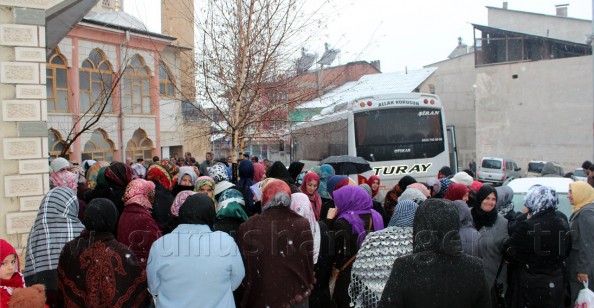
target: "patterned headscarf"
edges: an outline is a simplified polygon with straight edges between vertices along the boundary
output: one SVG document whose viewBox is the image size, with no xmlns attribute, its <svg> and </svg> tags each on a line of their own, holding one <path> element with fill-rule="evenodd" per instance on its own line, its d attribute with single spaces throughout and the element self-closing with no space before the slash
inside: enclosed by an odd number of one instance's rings
<svg viewBox="0 0 594 308">
<path fill-rule="evenodd" d="M 415 188 L 407 188 L 401 195 L 398 200 L 399 202 L 402 200 L 410 200 L 416 202 L 418 205 L 427 199 L 425 195 L 419 190 Z"/>
<path fill-rule="evenodd" d="M 208 168 L 208 172 L 212 179 L 214 180 L 215 184 L 224 181 L 229 181 L 229 178 L 224 164 L 220 163 L 216 163 L 211 167 Z"/>
<path fill-rule="evenodd" d="M 105 171 L 105 176 L 108 182 L 112 187 L 116 187 L 125 188 L 132 180 L 132 170 L 130 166 L 121 162 L 112 162 L 110 166 Z"/>
<path fill-rule="evenodd" d="M 135 179 L 140 178 L 144 179 L 146 176 L 146 170 L 145 166 L 139 163 L 135 163 L 131 165 L 131 167 L 133 171 L 133 178 Z"/>
<path fill-rule="evenodd" d="M 104 161 L 99 161 L 94 164 L 87 170 L 86 175 L 87 184 L 89 188 L 94 189 L 97 184 L 97 178 L 99 171 L 101 168 L 109 166 L 109 163 L 108 163 Z"/>
<path fill-rule="evenodd" d="M 217 209 L 216 218 L 221 219 L 225 217 L 229 217 L 241 220 L 242 222 L 246 221 L 248 217 L 243 207 L 245 206 L 245 201 L 242 194 L 238 190 L 234 189 L 227 189 L 221 193 Z"/>
<path fill-rule="evenodd" d="M 524 199 L 524 205 L 529 211 L 533 215 L 548 209 L 556 209 L 558 204 L 558 199 L 556 191 L 550 187 L 539 185 L 534 185 L 528 189 L 528 191 Z"/>
<path fill-rule="evenodd" d="M 173 202 L 171 208 L 171 213 L 174 217 L 178 217 L 179 215 L 179 210 L 180 206 L 184 203 L 188 196 L 195 194 L 196 192 L 191 191 L 187 190 L 185 190 L 178 193 Z"/>
<path fill-rule="evenodd" d="M 415 214 L 418 207 L 418 204 L 411 200 L 399 200 L 395 207 L 394 212 L 391 218 L 388 226 L 393 227 L 412 227 L 414 219 Z"/>
<path fill-rule="evenodd" d="M 333 167 L 331 165 L 325 164 L 323 165 L 314 167 L 310 169 L 311 172 L 315 172 L 320 178 L 320 184 L 318 188 L 318 194 L 319 194 L 321 198 L 327 199 L 331 199 L 331 197 L 327 190 L 327 181 L 331 176 L 335 175 L 335 171 Z"/>
<path fill-rule="evenodd" d="M 262 188 L 262 211 L 274 206 L 290 206 L 290 201 L 291 191 L 288 185 L 284 181 L 276 179 L 270 179 Z"/>
<path fill-rule="evenodd" d="M 450 179 L 446 178 L 440 178 L 439 181 L 441 185 L 440 195 L 442 194 L 445 196 L 450 185 L 452 183 Z"/>
<path fill-rule="evenodd" d="M 79 174 L 68 171 L 66 168 L 61 170 L 50 174 L 50 188 L 63 187 L 67 187 L 77 192 Z"/>
<path fill-rule="evenodd" d="M 141 179 L 137 179 L 130 182 L 126 189 L 126 190 L 122 199 L 126 206 L 132 204 L 138 204 L 142 206 L 148 210 L 152 209 L 152 204 L 154 203 L 155 195 L 155 185 L 153 182 Z"/>
<path fill-rule="evenodd" d="M 153 164 L 149 166 L 147 172 L 146 179 L 150 181 L 154 181 L 158 182 L 165 187 L 166 190 L 171 190 L 173 186 L 172 178 L 168 170 L 160 164 Z"/>
<path fill-rule="evenodd" d="M 309 221 L 310 226 L 312 233 L 314 241 L 314 257 L 313 255 L 314 264 L 317 263 L 320 247 L 320 242 L 321 238 L 319 225 L 312 209 L 309 197 L 303 193 L 293 193 L 291 196 L 291 203 L 290 208 L 295 212 Z"/>
<path fill-rule="evenodd" d="M 316 220 L 320 220 L 320 214 L 322 205 L 322 201 L 320 196 L 316 189 L 312 195 L 308 194 L 307 189 L 307 184 L 313 181 L 317 182 L 319 187 L 320 181 L 320 177 L 315 173 L 311 172 L 306 174 L 302 183 L 299 189 L 309 198 L 312 209 L 315 216 Z"/>
<path fill-rule="evenodd" d="M 180 171 L 180 169 L 177 165 L 173 164 L 170 160 L 161 160 L 159 164 L 171 175 L 171 178 L 173 178 L 177 176 Z"/>
<path fill-rule="evenodd" d="M 215 183 L 214 181 L 211 177 L 207 176 L 201 176 L 197 179 L 194 191 L 199 192 L 201 187 L 205 186 L 206 185 L 212 188 L 213 192 L 213 200 L 214 198 Z"/>
</svg>

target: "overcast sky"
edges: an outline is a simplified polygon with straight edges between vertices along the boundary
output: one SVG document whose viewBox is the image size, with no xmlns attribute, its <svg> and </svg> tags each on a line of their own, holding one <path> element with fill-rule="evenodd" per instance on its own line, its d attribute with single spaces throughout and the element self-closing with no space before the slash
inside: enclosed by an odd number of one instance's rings
<svg viewBox="0 0 594 308">
<path fill-rule="evenodd" d="M 332 12 L 327 22 L 326 31 L 317 38 L 308 42 L 307 49 L 322 54 L 325 41 L 342 52 L 332 65 L 343 64 L 353 61 L 362 60 L 368 61 L 380 60 L 382 72 L 393 72 L 419 68 L 423 66 L 446 59 L 449 54 L 456 46 L 458 37 L 462 37 L 464 43 L 472 46 L 473 30 L 470 23 L 487 24 L 487 6 L 502 7 L 502 0 L 412 0 L 408 1 L 394 0 L 333 0 L 333 6 L 327 8 Z M 592 1 L 585 0 L 508 0 L 508 9 L 533 12 L 550 15 L 555 15 L 555 5 L 569 3 L 568 12 L 569 17 L 592 20 Z M 142 20 L 151 31 L 160 32 L 160 0 L 124 0 L 124 10 Z"/>
</svg>

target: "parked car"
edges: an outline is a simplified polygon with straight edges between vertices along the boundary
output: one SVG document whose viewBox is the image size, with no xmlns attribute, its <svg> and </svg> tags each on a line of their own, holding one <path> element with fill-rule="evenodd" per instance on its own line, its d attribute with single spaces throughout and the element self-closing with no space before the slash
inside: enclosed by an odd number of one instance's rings
<svg viewBox="0 0 594 308">
<path fill-rule="evenodd" d="M 546 161 L 537 161 L 533 160 L 528 163 L 528 166 L 526 174 L 527 177 L 535 177 L 540 176 L 541 173 L 543 168 Z"/>
<path fill-rule="evenodd" d="M 558 209 L 569 218 L 572 213 L 572 207 L 568 198 L 567 197 L 570 182 L 571 183 L 575 181 L 573 179 L 561 177 L 534 177 L 530 178 L 522 178 L 511 180 L 507 184 L 514 192 L 513 203 L 514 201 L 514 211 L 520 212 L 524 206 L 524 198 L 529 188 L 537 184 L 547 186 L 553 188 L 557 193 L 559 202 Z"/>
<path fill-rule="evenodd" d="M 496 157 L 483 157 L 478 167 L 477 174 L 477 178 L 480 182 L 487 183 L 491 183 L 495 185 L 501 185 L 507 180 L 521 177 L 521 169 L 517 165 L 512 159 Z"/>
<path fill-rule="evenodd" d="M 573 172 L 573 176 L 574 180 L 579 181 L 587 181 L 587 175 L 583 169 L 583 168 L 579 167 L 581 168 L 576 168 Z"/>
</svg>

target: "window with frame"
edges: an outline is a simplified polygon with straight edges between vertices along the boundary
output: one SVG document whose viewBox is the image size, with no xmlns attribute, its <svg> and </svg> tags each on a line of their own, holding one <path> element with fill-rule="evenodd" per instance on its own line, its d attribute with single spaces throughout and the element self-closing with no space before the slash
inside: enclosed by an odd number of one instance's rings
<svg viewBox="0 0 594 308">
<path fill-rule="evenodd" d="M 126 149 L 126 157 L 132 158 L 133 162 L 140 158 L 144 159 L 146 161 L 152 161 L 152 155 L 154 147 L 152 142 L 147 136 L 145 131 L 141 129 L 137 129 L 134 133 L 131 139 L 128 141 Z"/>
<path fill-rule="evenodd" d="M 111 113 L 113 109 L 112 99 L 114 76 L 112 66 L 106 58 L 103 52 L 98 49 L 93 49 L 88 58 L 84 60 L 79 71 L 79 79 L 80 95 L 81 113 L 93 113 L 102 112 Z"/>
<path fill-rule="evenodd" d="M 47 102 L 47 111 L 51 113 L 65 113 L 69 112 L 69 95 L 68 68 L 67 61 L 57 48 L 51 54 L 46 67 L 46 80 Z"/>
<path fill-rule="evenodd" d="M 98 161 L 105 161 L 110 162 L 114 160 L 114 156 L 115 148 L 114 144 L 108 137 L 107 133 L 100 129 L 96 129 L 92 134 L 90 140 L 85 143 L 83 152 L 82 153 L 82 161 L 90 159 Z"/>
<path fill-rule="evenodd" d="M 60 155 L 63 150 L 67 146 L 66 142 L 62 139 L 61 135 L 57 131 L 53 129 L 49 129 L 48 132 L 48 140 L 49 156 L 54 158 L 61 157 Z M 68 154 L 64 156 L 67 160 L 69 155 Z"/>
<path fill-rule="evenodd" d="M 175 83 L 173 79 L 172 75 L 170 71 L 164 63 L 161 60 L 159 63 L 159 88 L 161 96 L 168 97 L 175 97 Z"/>
<path fill-rule="evenodd" d="M 150 69 L 146 66 L 144 61 L 140 56 L 136 55 L 131 59 L 129 64 L 126 68 L 122 80 L 122 98 L 125 110 L 126 110 L 132 114 L 151 114 L 150 76 Z"/>
</svg>

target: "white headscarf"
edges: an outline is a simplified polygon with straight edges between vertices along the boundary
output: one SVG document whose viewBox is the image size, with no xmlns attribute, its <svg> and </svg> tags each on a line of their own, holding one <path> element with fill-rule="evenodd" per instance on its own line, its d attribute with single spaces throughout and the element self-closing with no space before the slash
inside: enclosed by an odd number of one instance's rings
<svg viewBox="0 0 594 308">
<path fill-rule="evenodd" d="M 319 225 L 315 218 L 315 216 L 309 198 L 306 194 L 302 193 L 293 193 L 291 196 L 291 203 L 290 208 L 295 212 L 309 221 L 312 232 L 314 243 L 314 252 L 313 259 L 315 265 L 318 259 L 320 248 L 321 237 Z"/>
</svg>

